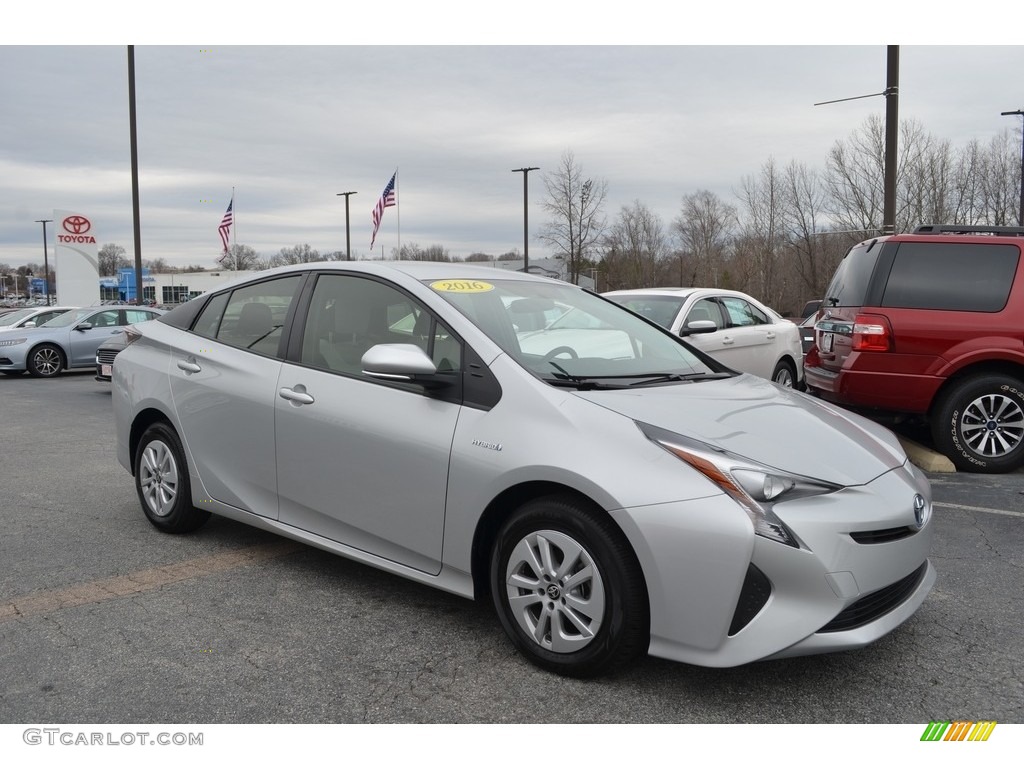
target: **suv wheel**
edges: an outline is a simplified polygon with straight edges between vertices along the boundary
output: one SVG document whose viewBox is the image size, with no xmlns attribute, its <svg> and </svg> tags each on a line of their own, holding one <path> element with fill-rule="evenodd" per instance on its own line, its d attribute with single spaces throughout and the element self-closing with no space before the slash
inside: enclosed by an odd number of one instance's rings
<svg viewBox="0 0 1024 768">
<path fill-rule="evenodd" d="M 958 470 L 981 473 L 1001 473 L 1011 471 L 1024 465 L 1024 383 L 1013 377 L 997 374 L 988 374 L 962 380 L 946 392 L 932 414 L 932 432 L 936 445 L 954 464 Z"/>
</svg>

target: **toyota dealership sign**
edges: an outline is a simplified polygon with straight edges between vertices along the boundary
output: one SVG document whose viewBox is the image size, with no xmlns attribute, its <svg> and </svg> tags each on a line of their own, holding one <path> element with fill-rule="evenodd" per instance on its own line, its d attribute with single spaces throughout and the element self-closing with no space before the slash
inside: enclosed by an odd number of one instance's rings
<svg viewBox="0 0 1024 768">
<path fill-rule="evenodd" d="M 74 212 L 55 210 L 53 219 L 56 223 L 56 243 L 55 247 L 57 303 L 66 306 L 87 306 L 95 303 L 100 299 L 99 284 L 98 248 L 92 220 L 87 216 Z"/>
</svg>

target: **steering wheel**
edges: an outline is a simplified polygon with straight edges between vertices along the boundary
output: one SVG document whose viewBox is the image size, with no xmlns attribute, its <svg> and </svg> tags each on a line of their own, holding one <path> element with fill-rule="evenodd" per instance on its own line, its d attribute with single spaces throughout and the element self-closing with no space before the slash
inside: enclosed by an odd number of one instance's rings
<svg viewBox="0 0 1024 768">
<path fill-rule="evenodd" d="M 578 359 L 579 355 L 572 347 L 562 345 L 551 350 L 543 357 L 542 362 L 547 362 L 563 354 L 568 354 L 571 359 Z"/>
</svg>

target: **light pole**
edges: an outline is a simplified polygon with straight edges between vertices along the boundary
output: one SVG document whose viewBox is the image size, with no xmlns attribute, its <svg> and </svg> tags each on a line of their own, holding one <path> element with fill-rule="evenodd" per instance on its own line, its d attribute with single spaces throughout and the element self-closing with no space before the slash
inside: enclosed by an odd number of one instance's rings
<svg viewBox="0 0 1024 768">
<path fill-rule="evenodd" d="M 346 229 L 346 260 L 351 260 L 350 235 L 349 212 L 349 197 L 358 192 L 350 191 L 349 192 L 337 193 L 336 196 L 345 196 Z"/>
<path fill-rule="evenodd" d="M 529 273 L 528 240 L 529 235 L 528 224 L 528 172 L 540 169 L 536 167 L 523 167 L 525 168 L 513 169 L 512 172 L 519 172 L 523 173 L 524 222 L 524 266 L 523 271 Z"/>
<path fill-rule="evenodd" d="M 1024 123 L 1022 123 L 1022 142 L 1021 165 L 1021 177 L 1020 202 L 1018 222 L 1018 226 L 1024 227 Z M 1001 115 L 1005 116 L 1016 115 L 1024 116 L 1024 110 L 1019 110 L 1002 112 Z"/>
<path fill-rule="evenodd" d="M 48 252 L 46 228 L 46 224 L 51 222 L 54 220 L 47 220 L 36 220 L 36 223 L 41 223 L 43 228 L 44 260 L 44 267 L 46 286 L 46 298 L 47 306 L 50 306 L 51 302 L 50 297 L 49 270 L 48 265 Z"/>
</svg>

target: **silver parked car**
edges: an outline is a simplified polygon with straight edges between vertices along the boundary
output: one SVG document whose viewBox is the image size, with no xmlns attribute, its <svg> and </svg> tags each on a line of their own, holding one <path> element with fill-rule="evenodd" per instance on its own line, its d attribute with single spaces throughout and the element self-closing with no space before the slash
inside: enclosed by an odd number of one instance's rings
<svg viewBox="0 0 1024 768">
<path fill-rule="evenodd" d="M 113 368 L 112 392 L 119 462 L 133 475 L 142 510 L 154 526 L 169 533 L 193 532 L 213 512 L 469 598 L 491 598 L 509 638 L 524 656 L 543 668 L 574 676 L 595 675 L 647 654 L 694 664 L 729 667 L 761 659 L 860 648 L 891 631 L 917 611 L 934 583 L 930 486 L 891 433 L 877 424 L 752 375 L 735 373 L 674 335 L 600 297 L 560 281 L 464 264 L 350 262 L 286 266 L 238 280 L 133 329 Z"/>
<path fill-rule="evenodd" d="M 803 356 L 799 331 L 796 325 L 752 297 L 739 291 L 705 288 L 652 288 L 608 292 L 604 295 L 681 336 L 687 337 L 691 344 L 710 354 L 733 369 L 761 376 L 784 386 L 802 388 L 803 376 Z"/>
<path fill-rule="evenodd" d="M 38 327 L 0 330 L 0 374 L 19 375 L 27 371 L 34 377 L 53 377 L 68 368 L 94 367 L 97 347 L 112 335 L 119 333 L 126 325 L 153 319 L 163 313 L 159 310 L 127 305 L 123 306 L 94 306 L 66 311 Z"/>
<path fill-rule="evenodd" d="M 0 330 L 6 330 L 14 328 L 28 328 L 40 326 L 52 319 L 76 307 L 52 306 L 38 306 L 19 309 L 12 312 L 0 315 Z"/>
</svg>

